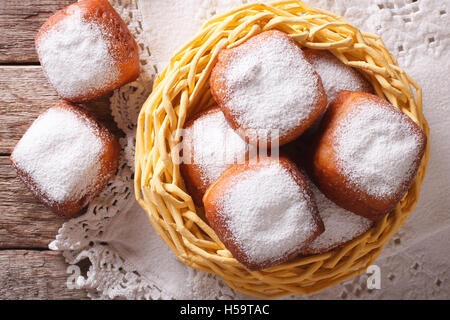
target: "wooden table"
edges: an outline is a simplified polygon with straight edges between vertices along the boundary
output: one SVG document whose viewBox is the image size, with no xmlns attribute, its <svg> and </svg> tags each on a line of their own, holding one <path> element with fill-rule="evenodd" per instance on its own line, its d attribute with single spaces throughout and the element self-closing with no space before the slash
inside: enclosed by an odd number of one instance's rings
<svg viewBox="0 0 450 320">
<path fill-rule="evenodd" d="M 55 91 L 48 83 L 43 73 L 34 48 L 34 38 L 43 22 L 56 11 L 75 1 L 68 0 L 0 0 L 0 179 L 0 299 L 87 299 L 86 292 L 79 290 L 70 290 L 66 287 L 67 267 L 61 253 L 49 251 L 48 245 L 55 237 L 59 229 L 65 220 L 55 215 L 37 201 L 21 182 L 9 162 L 9 157 L 15 145 L 33 121 L 45 110 L 60 101 Z M 86 107 L 118 136 L 122 134 L 115 125 L 110 113 L 108 97 L 88 104 Z"/>
</svg>

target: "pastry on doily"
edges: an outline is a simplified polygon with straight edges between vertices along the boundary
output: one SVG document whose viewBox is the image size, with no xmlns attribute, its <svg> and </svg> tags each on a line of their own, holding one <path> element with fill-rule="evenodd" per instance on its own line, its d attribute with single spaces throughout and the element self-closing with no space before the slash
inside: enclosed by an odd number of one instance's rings
<svg viewBox="0 0 450 320">
<path fill-rule="evenodd" d="M 104 188 L 117 168 L 120 146 L 110 131 L 94 119 L 85 109 L 63 102 L 49 109 L 36 119 L 18 143 L 11 155 L 11 162 L 21 179 L 38 199 L 56 213 L 63 216 L 69 217 L 80 211 L 88 202 Z"/>
<path fill-rule="evenodd" d="M 289 260 L 297 256 L 303 247 L 312 241 L 324 231 L 323 224 L 318 214 L 317 207 L 307 181 L 292 161 L 282 156 L 278 159 L 270 157 L 259 157 L 243 164 L 237 164 L 226 170 L 220 178 L 212 185 L 208 189 L 203 198 L 207 220 L 220 239 L 235 258 L 250 270 L 260 270 Z"/>
<path fill-rule="evenodd" d="M 186 186 L 196 205 L 202 206 L 202 198 L 208 187 L 218 179 L 226 169 L 236 163 L 244 163 L 248 156 L 249 146 L 229 125 L 225 118 L 223 113 L 218 106 L 213 106 L 197 114 L 184 125 L 182 145 L 182 160 L 180 166 L 181 173 L 184 179 Z"/>
<path fill-rule="evenodd" d="M 320 115 L 325 109 L 327 102 L 326 95 L 320 78 L 312 66 L 305 58 L 303 52 L 292 38 L 283 32 L 276 30 L 269 30 L 252 37 L 238 46 L 221 51 L 211 74 L 210 81 L 211 92 L 215 100 L 222 109 L 230 124 L 242 137 L 248 138 L 250 143 L 264 145 L 282 145 L 293 140 L 302 134 Z"/>
<path fill-rule="evenodd" d="M 422 129 L 406 115 L 382 98 L 368 93 L 359 92 L 341 91 L 328 107 L 317 136 L 314 140 L 310 156 L 310 167 L 313 180 L 322 192 L 330 199 L 340 206 L 348 210 L 372 220 L 377 220 L 392 211 L 408 190 L 416 174 L 426 147 L 426 137 Z"/>
<path fill-rule="evenodd" d="M 136 42 L 124 22 L 107 0 L 85 0 L 73 4 L 57 12 L 44 23 L 36 37 L 35 43 L 40 62 L 49 81 L 63 99 L 73 102 L 78 102 L 94 99 L 104 95 L 121 86 L 136 79 L 140 72 L 138 47 Z"/>
</svg>

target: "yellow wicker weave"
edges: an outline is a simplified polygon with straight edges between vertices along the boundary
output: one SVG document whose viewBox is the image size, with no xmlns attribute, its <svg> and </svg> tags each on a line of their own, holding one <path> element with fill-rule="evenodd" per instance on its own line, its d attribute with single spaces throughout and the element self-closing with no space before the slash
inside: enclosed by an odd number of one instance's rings
<svg viewBox="0 0 450 320">
<path fill-rule="evenodd" d="M 155 81 L 153 91 L 143 106 L 138 119 L 137 138 L 135 160 L 135 188 L 137 200 L 145 210 L 155 230 L 182 262 L 194 268 L 217 274 L 231 287 L 238 291 L 258 297 L 271 298 L 294 294 L 308 294 L 319 291 L 362 273 L 375 261 L 385 244 L 400 227 L 416 205 L 429 158 L 429 146 L 426 151 L 416 178 L 407 194 L 393 212 L 377 223 L 373 229 L 341 247 L 327 253 L 302 258 L 261 271 L 249 271 L 234 259 L 202 217 L 202 209 L 195 207 L 191 198 L 186 192 L 179 168 L 179 132 L 188 116 L 210 105 L 213 101 L 210 91 L 208 79 L 218 53 L 223 48 L 235 46 L 259 32 L 275 28 L 290 34 L 302 47 L 329 50 L 343 62 L 361 71 L 373 85 L 378 95 L 387 99 L 421 126 L 429 138 L 429 129 L 422 112 L 422 95 L 419 85 L 400 68 L 377 35 L 361 32 L 344 19 L 332 13 L 309 6 L 299 1 L 279 1 L 268 4 L 250 4 L 216 17 L 205 23 L 199 33 L 173 56 L 169 64 Z"/>
</svg>

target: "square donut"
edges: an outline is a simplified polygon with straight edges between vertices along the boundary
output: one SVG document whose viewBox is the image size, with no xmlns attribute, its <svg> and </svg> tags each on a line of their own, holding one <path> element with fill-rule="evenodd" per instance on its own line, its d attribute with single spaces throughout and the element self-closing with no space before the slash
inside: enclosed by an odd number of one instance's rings
<svg viewBox="0 0 450 320">
<path fill-rule="evenodd" d="M 321 234 L 324 230 L 324 226 L 318 214 L 317 206 L 312 193 L 305 178 L 296 167 L 294 163 L 281 155 L 279 158 L 271 157 L 259 157 L 242 164 L 237 164 L 226 170 L 218 180 L 208 188 L 203 198 L 206 217 L 209 223 L 225 246 L 240 263 L 250 270 L 261 270 L 290 260 L 298 256 L 302 249 Z"/>
<path fill-rule="evenodd" d="M 310 243 L 305 246 L 302 250 L 302 255 L 307 255 L 322 254 L 341 246 L 363 234 L 374 226 L 375 222 L 340 207 L 330 200 L 311 182 L 310 187 L 317 203 L 319 215 L 323 222 L 325 231 Z"/>
<path fill-rule="evenodd" d="M 108 129 L 99 123 L 83 108 L 64 102 L 50 108 L 36 119 L 18 143 L 12 153 L 10 160 L 18 175 L 25 184 L 42 203 L 59 215 L 69 217 L 80 211 L 94 197 L 104 188 L 117 169 L 120 146 Z"/>
<path fill-rule="evenodd" d="M 367 218 L 375 221 L 392 211 L 408 190 L 417 173 L 420 163 L 425 151 L 427 141 L 425 133 L 414 121 L 384 99 L 368 93 L 360 92 L 341 91 L 329 106 L 317 135 L 314 140 L 310 155 L 310 167 L 313 180 L 322 192 L 330 199 L 343 208 Z"/>
<path fill-rule="evenodd" d="M 307 179 L 317 205 L 319 215 L 323 222 L 325 231 L 310 243 L 303 248 L 301 254 L 306 256 L 325 253 L 338 247 L 352 240 L 361 235 L 373 227 L 375 222 L 342 208 L 326 197 L 311 180 L 305 169 L 307 165 L 307 157 L 308 145 L 306 145 L 300 140 L 296 140 L 282 147 L 282 153 L 289 157 L 297 166 Z"/>
<path fill-rule="evenodd" d="M 136 79 L 140 73 L 138 46 L 123 20 L 107 0 L 85 0 L 73 4 L 57 12 L 46 21 L 39 31 L 35 40 L 36 49 L 45 74 L 61 98 L 73 102 L 78 102 L 90 100 L 100 97 L 123 85 Z"/>
<path fill-rule="evenodd" d="M 208 187 L 218 179 L 226 169 L 236 163 L 243 163 L 248 158 L 249 152 L 249 146 L 229 125 L 223 113 L 219 107 L 215 105 L 210 107 L 194 116 L 184 125 L 182 145 L 182 152 L 183 160 L 179 166 L 187 188 L 195 203 L 198 207 L 202 205 L 202 198 Z"/>
<path fill-rule="evenodd" d="M 328 102 L 332 101 L 340 91 L 344 90 L 351 91 L 358 91 L 362 92 L 373 93 L 373 87 L 364 77 L 364 76 L 355 69 L 345 64 L 336 57 L 330 52 L 326 50 L 305 49 L 303 50 L 305 57 L 312 65 L 321 78 L 327 97 Z"/>
<path fill-rule="evenodd" d="M 212 95 L 223 111 L 233 129 L 252 144 L 262 146 L 283 145 L 297 138 L 318 119 L 326 107 L 327 99 L 320 77 L 305 57 L 302 50 L 295 41 L 287 34 L 278 30 L 268 30 L 250 38 L 238 46 L 221 50 L 210 77 L 210 86 Z"/>
</svg>

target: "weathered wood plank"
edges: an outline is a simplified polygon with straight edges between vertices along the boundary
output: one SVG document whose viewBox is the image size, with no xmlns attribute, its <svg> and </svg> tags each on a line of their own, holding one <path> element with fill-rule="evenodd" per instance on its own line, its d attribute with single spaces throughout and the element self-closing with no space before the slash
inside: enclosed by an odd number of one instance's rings
<svg viewBox="0 0 450 320">
<path fill-rule="evenodd" d="M 48 244 L 54 239 L 58 230 L 66 219 L 57 216 L 44 206 L 38 202 L 17 176 L 14 170 L 10 165 L 8 156 L 0 156 L 0 249 L 9 248 L 48 248 Z"/>
<path fill-rule="evenodd" d="M 0 40 L 0 63 L 33 62 L 37 62 L 38 60 L 34 47 L 34 39 L 40 27 L 45 21 L 49 17 L 55 12 L 74 2 L 74 0 L 41 0 L 37 1 L 33 0 L 0 0 L 0 30 L 2 30 Z"/>
<path fill-rule="evenodd" d="M 60 253 L 49 251 L 17 250 L 2 250 L 0 253 L 0 299 L 87 299 L 87 295 L 84 290 L 68 289 L 66 282 L 70 274 L 66 273 L 68 267 Z"/>
<path fill-rule="evenodd" d="M 0 64 L 12 64 L 0 66 L 0 277 L 0 299 L 87 299 L 86 292 L 79 290 L 69 290 L 66 285 L 69 274 L 65 273 L 68 267 L 59 253 L 46 250 L 49 242 L 53 240 L 59 228 L 65 220 L 55 215 L 38 202 L 22 183 L 10 165 L 8 156 L 17 142 L 35 118 L 46 109 L 59 101 L 54 89 L 49 85 L 39 66 L 27 66 L 26 63 L 37 63 L 38 59 L 34 47 L 34 38 L 43 22 L 56 11 L 74 2 L 76 0 L 1 0 L 0 5 Z M 117 135 L 122 135 L 114 123 L 110 114 L 108 97 L 86 105 L 88 109 Z M 31 248 L 44 250 L 20 250 L 16 248 Z M 24 64 L 21 66 L 12 66 L 15 64 Z"/>
<path fill-rule="evenodd" d="M 45 77 L 40 66 L 0 66 L 0 154 L 9 154 L 27 129 L 40 113 L 60 101 L 55 91 Z M 106 97 L 86 104 L 86 106 L 96 117 L 100 121 L 113 131 L 117 136 L 121 136 L 121 131 L 117 127 L 113 120 L 110 111 L 108 98 Z"/>
</svg>

